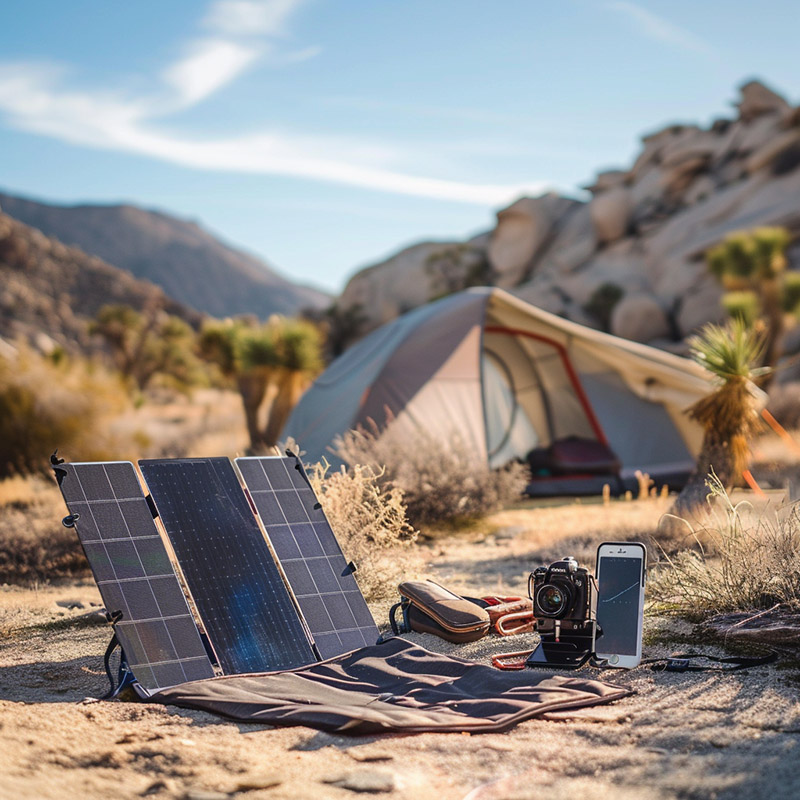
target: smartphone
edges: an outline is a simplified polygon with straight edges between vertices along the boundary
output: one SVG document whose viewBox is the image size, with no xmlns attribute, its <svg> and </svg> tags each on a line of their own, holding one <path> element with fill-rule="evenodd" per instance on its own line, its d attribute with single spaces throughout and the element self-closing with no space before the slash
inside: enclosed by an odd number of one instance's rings
<svg viewBox="0 0 800 800">
<path fill-rule="evenodd" d="M 604 660 L 612 667 L 633 668 L 641 662 L 644 595 L 646 575 L 646 550 L 643 544 L 636 542 L 604 542 L 598 548 L 595 574 L 598 586 L 596 614 L 597 622 L 602 633 L 595 640 L 595 653 L 597 658 Z"/>
</svg>

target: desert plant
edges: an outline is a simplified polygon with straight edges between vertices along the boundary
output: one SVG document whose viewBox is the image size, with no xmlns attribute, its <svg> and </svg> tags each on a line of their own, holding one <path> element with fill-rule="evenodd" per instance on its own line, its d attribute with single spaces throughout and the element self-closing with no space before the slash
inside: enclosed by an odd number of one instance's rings
<svg viewBox="0 0 800 800">
<path fill-rule="evenodd" d="M 767 368 L 756 367 L 763 351 L 762 338 L 740 319 L 733 319 L 725 326 L 710 324 L 705 326 L 700 335 L 692 338 L 690 344 L 692 357 L 715 376 L 717 389 L 691 406 L 687 413 L 704 428 L 704 438 L 695 469 L 677 499 L 674 510 L 679 516 L 701 505 L 706 495 L 706 479 L 710 472 L 715 471 L 724 486 L 729 486 L 740 476 L 746 467 L 749 456 L 749 440 L 760 427 L 760 397 L 751 380 L 763 374 Z"/>
<path fill-rule="evenodd" d="M 725 293 L 722 298 L 722 303 L 725 310 L 730 318 L 740 318 L 748 327 L 752 327 L 756 322 L 758 318 L 760 309 L 758 297 L 755 292 L 745 290 L 741 291 L 733 291 Z"/>
<path fill-rule="evenodd" d="M 784 328 L 783 294 L 787 264 L 786 251 L 792 238 L 786 229 L 778 227 L 762 227 L 749 231 L 738 231 L 730 234 L 719 244 L 708 251 L 707 262 L 710 270 L 727 289 L 735 291 L 750 291 L 758 298 L 758 316 L 764 321 L 765 337 L 762 359 L 764 365 L 774 365 L 778 355 L 778 344 Z"/>
<path fill-rule="evenodd" d="M 390 418 L 382 432 L 372 420 L 367 427 L 348 431 L 333 444 L 337 455 L 349 464 L 363 464 L 371 466 L 383 481 L 402 488 L 408 511 L 408 516 L 414 526 L 432 525 L 476 518 L 492 512 L 520 498 L 527 481 L 527 466 L 514 463 L 501 470 L 493 470 L 456 431 L 443 439 L 420 429 L 412 431 L 398 425 Z"/>
<path fill-rule="evenodd" d="M 485 285 L 491 282 L 491 268 L 485 251 L 469 243 L 458 243 L 444 246 L 430 254 L 425 261 L 424 270 L 430 281 L 429 294 L 431 300 L 436 300 L 471 287 Z"/>
<path fill-rule="evenodd" d="M 800 316 L 800 272 L 787 272 L 784 277 L 782 301 L 784 311 L 791 313 L 796 317 Z"/>
<path fill-rule="evenodd" d="M 411 546 L 417 538 L 417 533 L 407 520 L 402 491 L 382 481 L 383 475 L 375 472 L 370 466 L 355 465 L 346 470 L 331 471 L 326 461 L 312 465 L 308 471 L 309 480 L 347 558 L 355 560 L 359 585 L 367 600 L 374 601 L 396 595 L 396 585 L 413 571 L 418 557 Z"/>
<path fill-rule="evenodd" d="M 712 473 L 706 481 L 709 497 L 716 500 L 713 521 L 700 532 L 691 532 L 698 537 L 696 546 L 671 556 L 662 551 L 663 563 L 656 571 L 650 583 L 650 596 L 675 612 L 694 617 L 717 613 L 766 609 L 778 604 L 800 611 L 800 510 L 795 507 L 787 516 L 773 520 L 765 514 L 757 517 L 746 502 L 733 505 L 722 482 Z M 711 543 L 711 549 L 701 546 L 699 537 Z"/>
<path fill-rule="evenodd" d="M 17 475 L 0 481 L 0 512 L 4 522 L 0 530 L 0 582 L 29 583 L 88 574 L 89 568 L 74 530 L 65 528 L 59 523 L 65 512 L 65 506 L 54 480 L 38 476 L 23 477 Z"/>
<path fill-rule="evenodd" d="M 321 369 L 321 339 L 318 329 L 308 321 L 275 316 L 263 325 L 244 319 L 208 323 L 201 332 L 199 343 L 202 356 L 216 364 L 224 375 L 235 382 L 241 396 L 252 451 L 261 451 L 276 444 L 279 435 L 293 407 L 311 380 Z"/>
<path fill-rule="evenodd" d="M 110 432 L 108 422 L 130 406 L 125 389 L 118 379 L 80 359 L 63 359 L 57 364 L 43 356 L 23 348 L 12 358 L 0 358 L 0 478 L 17 473 L 24 474 L 48 470 L 48 455 L 58 447 L 70 455 L 71 460 L 90 460 L 119 457 L 119 449 L 129 444 L 119 440 Z"/>
<path fill-rule="evenodd" d="M 142 312 L 125 305 L 106 305 L 100 309 L 90 329 L 92 333 L 102 338 L 108 347 L 115 366 L 127 378 L 133 381 L 139 390 L 145 389 L 156 375 L 166 376 L 177 387 L 188 387 L 200 379 L 200 364 L 193 353 L 195 334 L 191 327 L 179 317 L 167 314 L 159 307 L 151 307 Z"/>
<path fill-rule="evenodd" d="M 583 310 L 592 316 L 598 321 L 601 330 L 609 332 L 613 310 L 616 305 L 624 296 L 624 289 L 614 283 L 606 282 L 597 287 L 592 293 L 587 303 L 583 306 Z"/>
<path fill-rule="evenodd" d="M 325 331 L 325 347 L 327 358 L 332 359 L 340 355 L 356 341 L 364 335 L 368 319 L 362 304 L 355 304 L 346 308 L 342 308 L 334 304 L 325 311 L 322 324 Z"/>
</svg>

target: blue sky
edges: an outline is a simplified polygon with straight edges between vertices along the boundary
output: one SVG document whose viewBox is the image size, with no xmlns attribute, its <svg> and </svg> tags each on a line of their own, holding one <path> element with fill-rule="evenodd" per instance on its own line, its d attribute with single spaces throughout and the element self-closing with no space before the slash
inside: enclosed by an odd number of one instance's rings
<svg viewBox="0 0 800 800">
<path fill-rule="evenodd" d="M 456 238 L 490 228 L 495 211 L 523 192 L 539 193 L 550 187 L 577 195 L 598 169 L 630 164 L 641 135 L 671 121 L 708 121 L 729 111 L 738 83 L 756 75 L 797 103 L 800 98 L 800 63 L 795 52 L 800 13 L 795 0 L 728 1 L 516 0 L 246 0 L 141 0 L 127 4 L 96 0 L 4 0 L 0 8 L 0 188 L 57 202 L 128 201 L 198 220 L 226 240 L 255 253 L 292 278 L 339 292 L 348 274 L 416 240 Z"/>
</svg>

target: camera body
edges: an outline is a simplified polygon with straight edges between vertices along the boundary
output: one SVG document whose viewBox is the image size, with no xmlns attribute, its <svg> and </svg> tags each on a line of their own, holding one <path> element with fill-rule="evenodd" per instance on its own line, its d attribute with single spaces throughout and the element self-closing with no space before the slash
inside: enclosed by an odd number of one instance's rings
<svg viewBox="0 0 800 800">
<path fill-rule="evenodd" d="M 579 567 L 576 560 L 571 557 L 565 557 L 547 567 L 543 566 L 537 568 L 530 574 L 528 587 L 529 595 L 533 601 L 533 614 L 537 624 L 537 630 L 542 634 L 555 631 L 566 637 L 573 635 L 583 636 L 593 629 L 596 609 L 596 595 L 594 579 L 592 575 L 587 569 Z"/>
</svg>

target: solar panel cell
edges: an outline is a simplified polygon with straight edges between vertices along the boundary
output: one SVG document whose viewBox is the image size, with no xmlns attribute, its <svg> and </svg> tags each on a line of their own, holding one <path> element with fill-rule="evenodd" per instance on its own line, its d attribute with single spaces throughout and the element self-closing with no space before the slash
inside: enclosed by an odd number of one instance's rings
<svg viewBox="0 0 800 800">
<path fill-rule="evenodd" d="M 197 628 L 155 525 L 131 462 L 85 463 L 59 465 L 60 487 L 70 512 L 76 519 L 75 527 L 98 585 L 106 610 L 113 615 L 122 614 L 115 629 L 134 676 L 145 689 L 153 691 L 191 679 L 213 676 L 214 671 L 203 647 Z M 173 628 L 179 639 L 172 636 Z"/>
<path fill-rule="evenodd" d="M 270 539 L 278 558 L 282 561 L 286 559 L 297 559 L 301 558 L 301 553 L 289 526 L 280 524 L 282 525 L 269 525 L 269 531 Z"/>
<path fill-rule="evenodd" d="M 134 545 L 139 559 L 146 575 L 154 577 L 164 575 L 171 571 L 171 564 L 168 557 L 160 537 L 146 538 L 145 537 L 134 540 Z"/>
<path fill-rule="evenodd" d="M 147 579 L 142 579 L 141 581 L 133 582 L 129 588 L 134 588 L 134 591 L 129 591 L 127 601 L 129 616 L 135 619 L 155 619 L 161 616 L 159 607 L 153 592 L 149 590 Z M 138 588 L 134 587 L 135 582 L 139 584 Z"/>
<path fill-rule="evenodd" d="M 275 670 L 296 667 L 316 660 L 299 616 L 228 458 L 153 460 L 141 461 L 140 465 L 223 671 L 227 674 Z"/>
<path fill-rule="evenodd" d="M 317 648 L 323 659 L 376 643 L 378 630 L 345 560 L 337 541 L 310 485 L 298 462 L 293 458 L 261 457 L 236 459 L 238 466 L 314 639 Z"/>
</svg>

